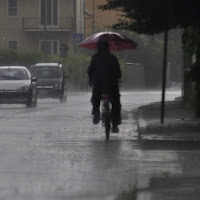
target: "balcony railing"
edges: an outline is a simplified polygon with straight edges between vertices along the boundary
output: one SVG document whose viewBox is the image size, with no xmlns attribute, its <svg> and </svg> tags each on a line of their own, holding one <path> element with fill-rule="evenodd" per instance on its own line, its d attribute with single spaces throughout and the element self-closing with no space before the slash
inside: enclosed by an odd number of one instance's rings
<svg viewBox="0 0 200 200">
<path fill-rule="evenodd" d="M 51 24 L 47 20 L 46 31 L 72 31 L 73 29 L 73 18 L 71 17 L 61 17 L 56 20 L 58 21 Z M 24 31 L 44 31 L 44 21 L 39 17 L 24 17 L 23 20 L 23 27 Z"/>
</svg>

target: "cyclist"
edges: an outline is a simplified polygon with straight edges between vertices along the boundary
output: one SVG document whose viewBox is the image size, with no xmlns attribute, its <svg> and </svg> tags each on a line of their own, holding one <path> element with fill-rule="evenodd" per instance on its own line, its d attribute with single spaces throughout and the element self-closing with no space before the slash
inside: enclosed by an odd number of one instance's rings
<svg viewBox="0 0 200 200">
<path fill-rule="evenodd" d="M 118 82 L 121 77 L 121 72 L 119 63 L 117 59 L 114 55 L 110 53 L 109 48 L 109 44 L 107 40 L 103 38 L 100 38 L 97 43 L 97 53 L 93 55 L 89 67 L 88 66 L 89 85 L 92 86 L 92 96 L 91 100 L 93 107 L 92 111 L 92 115 L 94 115 L 93 120 L 93 124 L 98 124 L 100 119 L 100 111 L 99 107 L 100 107 L 101 94 L 106 91 L 111 99 L 112 107 L 112 132 L 116 133 L 119 132 L 118 125 L 121 124 L 121 105 L 120 100 L 119 87 Z"/>
</svg>

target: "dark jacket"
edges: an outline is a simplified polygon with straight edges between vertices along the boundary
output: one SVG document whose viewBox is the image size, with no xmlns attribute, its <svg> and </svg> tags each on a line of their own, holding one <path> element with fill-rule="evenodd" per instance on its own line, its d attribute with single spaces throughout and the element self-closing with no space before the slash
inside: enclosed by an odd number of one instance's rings
<svg viewBox="0 0 200 200">
<path fill-rule="evenodd" d="M 93 55 L 91 62 L 88 68 L 89 83 L 94 87 L 99 87 L 110 88 L 114 85 L 118 85 L 118 81 L 121 77 L 121 72 L 119 63 L 117 59 L 114 55 L 109 52 L 106 52 L 102 53 L 97 53 Z"/>
</svg>

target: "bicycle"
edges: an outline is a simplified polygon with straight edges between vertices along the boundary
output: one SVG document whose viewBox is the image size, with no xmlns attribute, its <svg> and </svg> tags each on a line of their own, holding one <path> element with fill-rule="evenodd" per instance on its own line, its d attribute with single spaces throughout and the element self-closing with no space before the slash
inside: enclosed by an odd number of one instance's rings
<svg viewBox="0 0 200 200">
<path fill-rule="evenodd" d="M 119 131 L 117 125 L 121 124 L 121 119 L 116 118 L 116 116 L 118 116 L 115 111 L 113 116 L 113 104 L 115 104 L 115 110 L 119 105 L 121 108 L 120 101 L 121 100 L 117 100 L 116 102 L 116 96 L 112 94 L 113 91 L 111 92 L 111 96 L 110 93 L 105 88 L 102 94 L 101 93 L 100 108 L 101 112 L 98 111 L 98 113 L 95 117 L 94 113 L 94 109 L 92 112 L 94 116 L 93 121 L 94 124 L 98 124 L 100 119 L 102 121 L 102 125 L 105 126 L 105 132 L 107 142 L 110 138 L 111 125 L 112 123 L 112 132 L 114 133 L 118 133 Z M 91 99 L 91 103 L 93 104 L 93 96 Z M 121 83 L 121 81 L 117 81 L 120 83 Z M 120 96 L 118 93 L 116 94 Z M 120 107 L 119 109 L 121 109 Z M 116 119 L 113 119 L 114 118 Z"/>
<path fill-rule="evenodd" d="M 102 93 L 101 102 L 101 109 L 102 121 L 102 125 L 105 126 L 105 130 L 106 138 L 107 142 L 110 138 L 111 122 L 111 102 L 108 94 L 104 93 L 103 95 Z"/>
</svg>

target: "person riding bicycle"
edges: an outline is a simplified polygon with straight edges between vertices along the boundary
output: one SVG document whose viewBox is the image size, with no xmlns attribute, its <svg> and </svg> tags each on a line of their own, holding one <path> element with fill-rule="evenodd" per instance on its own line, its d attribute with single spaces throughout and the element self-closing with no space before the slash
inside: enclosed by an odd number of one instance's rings
<svg viewBox="0 0 200 200">
<path fill-rule="evenodd" d="M 121 105 L 120 100 L 119 87 L 118 83 L 121 77 L 121 73 L 120 66 L 118 60 L 114 55 L 110 53 L 109 48 L 109 44 L 107 40 L 103 38 L 100 38 L 97 43 L 97 53 L 93 55 L 89 67 L 88 66 L 89 85 L 92 86 L 92 96 L 91 100 L 93 107 L 92 111 L 92 115 L 94 115 L 93 120 L 93 124 L 98 124 L 100 119 L 100 108 L 99 110 L 100 105 L 101 95 L 106 92 L 111 100 L 112 106 L 112 110 L 111 114 L 112 118 L 112 132 L 119 132 L 118 125 L 121 124 Z"/>
</svg>

